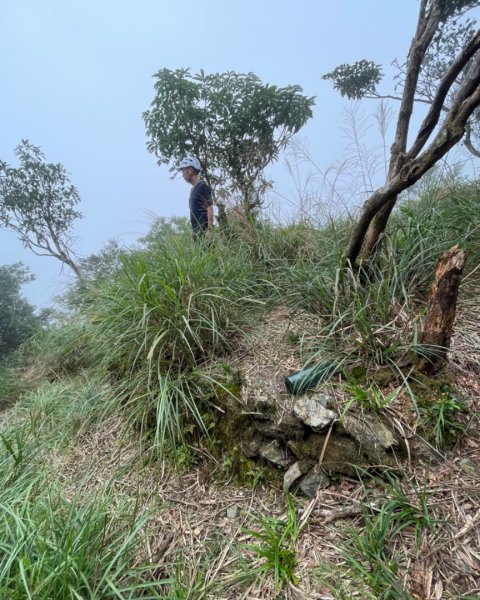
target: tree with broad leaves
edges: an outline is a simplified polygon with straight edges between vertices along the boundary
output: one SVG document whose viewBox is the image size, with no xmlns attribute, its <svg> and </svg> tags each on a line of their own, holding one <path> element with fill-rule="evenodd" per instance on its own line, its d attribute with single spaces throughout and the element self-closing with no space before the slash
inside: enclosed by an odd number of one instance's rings
<svg viewBox="0 0 480 600">
<path fill-rule="evenodd" d="M 73 221 L 82 215 L 74 208 L 80 200 L 77 190 L 70 182 L 63 164 L 46 163 L 40 148 L 32 145 L 28 140 L 23 140 L 14 151 L 21 165 L 16 168 L 9 165 L 5 161 L 0 161 L 0 227 L 13 231 L 26 247 L 38 255 L 55 257 L 73 270 L 76 276 L 81 278 L 82 274 L 72 257 L 69 234 Z"/>
<path fill-rule="evenodd" d="M 302 95 L 302 88 L 296 85 L 281 88 L 263 83 L 256 75 L 231 72 L 210 74 L 191 74 L 189 69 L 162 69 L 155 74 L 155 95 L 150 108 L 143 115 L 149 139 L 147 145 L 148 150 L 156 155 L 159 164 L 169 164 L 172 172 L 176 169 L 180 160 L 187 154 L 194 154 L 200 161 L 205 179 L 212 188 L 221 188 L 228 194 L 239 194 L 244 210 L 248 213 L 261 205 L 262 195 L 268 184 L 263 175 L 265 167 L 276 159 L 291 139 L 312 115 L 313 98 Z"/>
<path fill-rule="evenodd" d="M 21 263 L 0 266 L 0 360 L 39 330 L 43 319 L 35 314 L 35 308 L 21 295 L 21 288 L 26 283 L 31 282 L 34 278 L 29 269 Z"/>
<path fill-rule="evenodd" d="M 455 145 L 465 138 L 468 146 L 480 102 L 480 30 L 474 28 L 472 20 L 460 23 L 458 19 L 478 4 L 478 0 L 421 0 L 416 31 L 412 39 L 406 63 L 400 67 L 400 105 L 394 142 L 391 149 L 387 182 L 368 198 L 362 208 L 345 253 L 345 260 L 355 264 L 365 241 L 364 258 L 374 254 L 399 194 L 417 181 L 444 156 Z M 361 61 L 353 65 L 342 65 L 323 77 L 331 80 L 342 95 L 352 98 L 381 97 L 375 90 L 382 76 L 381 67 L 370 61 Z M 413 142 L 408 149 L 407 144 L 414 104 L 416 100 L 427 102 L 430 106 Z"/>
</svg>

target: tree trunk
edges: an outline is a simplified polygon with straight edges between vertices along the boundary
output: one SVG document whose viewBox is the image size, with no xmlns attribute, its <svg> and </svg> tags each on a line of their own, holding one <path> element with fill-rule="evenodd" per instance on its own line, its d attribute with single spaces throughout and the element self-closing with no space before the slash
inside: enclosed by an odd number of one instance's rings
<svg viewBox="0 0 480 600">
<path fill-rule="evenodd" d="M 478 31 L 464 47 L 447 71 L 437 90 L 431 106 L 409 151 L 407 153 L 407 140 L 415 93 L 419 75 L 426 51 L 438 29 L 443 13 L 443 2 L 421 0 L 420 14 L 416 33 L 411 44 L 395 139 L 391 149 L 389 173 L 385 185 L 379 189 L 364 203 L 344 256 L 344 262 L 354 265 L 359 254 L 366 236 L 368 240 L 365 253 L 366 259 L 378 249 L 378 240 L 384 230 L 399 193 L 413 184 L 429 169 L 434 165 L 456 144 L 462 139 L 466 131 L 468 144 L 468 119 L 480 103 L 480 31 Z M 431 135 L 437 126 L 444 106 L 445 100 L 459 74 L 471 60 L 466 77 L 456 91 L 446 117 L 429 147 L 424 149 Z"/>
<path fill-rule="evenodd" d="M 385 231 L 388 220 L 397 200 L 397 196 L 396 196 L 382 207 L 373 219 L 367 231 L 365 242 L 364 257 L 366 259 L 374 256 L 379 246 L 380 235 Z"/>
<path fill-rule="evenodd" d="M 466 258 L 465 252 L 457 245 L 450 249 L 439 259 L 436 270 L 434 282 L 431 286 L 427 313 L 425 318 L 421 340 L 421 344 L 429 347 L 425 355 L 421 357 L 417 363 L 417 370 L 430 376 L 439 371 L 446 361 L 455 319 L 458 291 Z"/>
<path fill-rule="evenodd" d="M 82 272 L 76 263 L 69 257 L 63 262 L 68 265 L 78 279 L 83 282 L 84 281 L 84 277 Z"/>
<path fill-rule="evenodd" d="M 220 230 L 222 234 L 226 234 L 228 231 L 228 219 L 226 211 L 225 204 L 217 202 L 216 204 L 218 211 L 218 216 L 217 218 Z"/>
</svg>

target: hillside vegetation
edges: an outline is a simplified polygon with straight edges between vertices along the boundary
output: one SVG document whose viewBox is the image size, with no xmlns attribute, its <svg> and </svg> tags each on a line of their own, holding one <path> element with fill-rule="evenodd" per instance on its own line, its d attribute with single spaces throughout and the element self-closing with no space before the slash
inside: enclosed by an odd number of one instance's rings
<svg viewBox="0 0 480 600">
<path fill-rule="evenodd" d="M 480 190 L 475 182 L 432 185 L 401 203 L 391 220 L 377 259 L 355 271 L 339 266 L 353 223 L 348 219 L 332 219 L 326 226 L 307 221 L 280 226 L 266 220 L 232 223 L 228 234 L 218 232 L 206 246 L 194 245 L 184 221 L 158 222 L 136 248 L 105 255 L 90 272 L 88 281 L 75 283 L 66 295 L 64 315 L 0 364 L 1 435 L 0 440 L 0 599 L 61 599 L 342 598 L 478 598 L 480 593 L 479 514 L 480 472 L 480 342 L 478 293 L 480 289 Z M 376 465 L 356 469 L 354 476 L 327 471 L 328 483 L 309 499 L 294 484 L 286 495 L 282 490 L 283 472 L 265 458 L 247 457 L 241 451 L 242 428 L 221 429 L 226 404 L 240 405 L 248 389 L 283 389 L 283 378 L 304 366 L 327 362 L 337 365 L 319 386 L 334 397 L 339 424 L 348 414 L 377 414 L 404 440 L 405 458 L 395 466 Z M 419 344 L 428 293 L 439 257 L 456 243 L 468 251 L 449 362 L 439 376 L 432 380 L 415 374 L 415 358 L 435 351 Z"/>
</svg>

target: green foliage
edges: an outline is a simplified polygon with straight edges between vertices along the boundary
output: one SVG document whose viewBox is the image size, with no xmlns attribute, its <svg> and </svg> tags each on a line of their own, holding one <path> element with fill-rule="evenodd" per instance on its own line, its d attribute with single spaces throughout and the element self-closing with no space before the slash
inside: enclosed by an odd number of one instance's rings
<svg viewBox="0 0 480 600">
<path fill-rule="evenodd" d="M 406 591 L 396 575 L 405 558 L 397 547 L 396 540 L 403 531 L 413 531 L 417 546 L 419 545 L 422 531 L 426 528 L 432 530 L 436 523 L 429 513 L 427 495 L 423 489 L 417 489 L 415 497 L 411 497 L 404 491 L 400 482 L 388 474 L 382 479 L 374 479 L 382 489 L 386 497 L 380 503 L 373 492 L 365 487 L 365 500 L 362 508 L 363 526 L 361 530 L 353 526 L 348 528 L 340 549 L 346 561 L 349 576 L 356 588 L 366 588 L 373 598 L 388 600 L 410 599 L 411 595 Z"/>
<path fill-rule="evenodd" d="M 82 274 L 82 278 L 77 280 L 71 285 L 63 296 L 57 299 L 69 311 L 77 311 L 81 308 L 83 304 L 89 302 L 89 288 L 93 286 L 97 283 L 114 277 L 121 268 L 121 257 L 128 255 L 127 249 L 123 248 L 120 243 L 115 240 L 109 240 L 97 254 L 92 254 L 83 258 L 78 261 L 78 266 Z"/>
<path fill-rule="evenodd" d="M 418 86 L 418 93 L 423 97 L 433 97 L 440 81 L 450 67 L 455 58 L 474 35 L 476 30 L 475 21 L 468 19 L 464 21 L 453 19 L 446 22 L 440 27 L 427 52 L 423 63 Z M 464 71 L 462 78 L 466 75 Z"/>
<path fill-rule="evenodd" d="M 401 387 L 395 387 L 392 391 L 385 395 L 380 387 L 375 382 L 371 382 L 368 386 L 358 384 L 352 381 L 345 386 L 345 391 L 350 397 L 345 406 L 343 412 L 345 413 L 353 403 L 358 404 L 362 409 L 378 411 L 380 412 L 392 402 L 400 392 Z"/>
<path fill-rule="evenodd" d="M 415 92 L 415 99 L 427 103 L 432 103 L 442 80 L 449 69 L 477 31 L 475 19 L 465 19 L 463 15 L 478 5 L 477 0 L 434 0 L 425 4 L 425 20 L 433 13 L 440 10 L 440 16 L 434 36 L 422 59 Z M 383 79 L 382 66 L 364 59 L 351 64 L 342 64 L 329 73 L 323 75 L 322 79 L 331 80 L 335 89 L 342 95 L 350 99 L 375 98 L 379 99 L 383 98 L 401 100 L 409 64 L 409 57 L 405 60 L 395 59 L 392 64 L 396 69 L 394 90 L 396 95 L 391 93 L 383 94 L 377 91 L 377 85 Z M 480 150 L 476 146 L 480 140 L 480 110 L 476 109 L 468 121 L 470 145 L 466 146 L 476 157 L 480 156 Z M 459 86 L 467 75 L 472 61 L 468 61 L 460 75 L 455 78 L 455 82 L 443 102 L 444 114 L 450 109 Z"/>
<path fill-rule="evenodd" d="M 202 399 L 215 396 L 216 381 L 202 367 L 208 360 L 230 348 L 231 343 L 255 318 L 264 303 L 259 299 L 261 286 L 257 279 L 250 251 L 246 248 L 236 248 L 236 253 L 216 244 L 209 249 L 180 242 L 174 237 L 153 252 L 134 252 L 123 260 L 122 270 L 114 280 L 102 282 L 92 296 L 88 309 L 93 326 L 92 335 L 96 348 L 101 355 L 103 368 L 110 372 L 117 385 L 115 403 L 122 401 L 129 422 L 141 424 L 143 430 L 154 431 L 153 445 L 162 450 L 166 441 L 173 443 L 182 438 L 185 420 L 192 421 L 205 431 L 200 409 Z"/>
<path fill-rule="evenodd" d="M 417 84 L 417 98 L 427 102 L 432 102 L 441 81 L 461 51 L 470 41 L 477 31 L 477 22 L 473 19 L 463 19 L 455 16 L 459 11 L 468 10 L 478 2 L 445 2 L 445 16 L 425 55 Z M 471 142 L 476 144 L 477 153 L 480 139 L 480 110 L 476 109 L 469 120 Z M 400 94 L 405 83 L 405 71 L 406 65 L 395 61 L 394 65 L 398 71 L 395 77 L 395 91 Z M 471 60 L 457 78 L 454 90 L 461 84 L 467 75 L 471 65 Z M 450 93 L 445 102 L 445 109 L 448 110 L 452 103 L 453 93 Z"/>
<path fill-rule="evenodd" d="M 81 495 L 67 499 L 62 493 L 52 468 L 52 457 L 67 447 L 96 418 L 104 389 L 99 381 L 90 378 L 46 385 L 24 396 L 2 425 L 0 437 L 0 597 L 12 599 L 37 598 L 93 599 L 100 598 L 137 598 L 140 590 L 156 594 L 162 581 L 152 576 L 153 567 L 138 561 L 144 550 L 148 513 L 139 514 L 136 505 L 128 501 L 114 501 L 108 490 L 100 491 L 86 499 Z"/>
<path fill-rule="evenodd" d="M 333 71 L 322 76 L 322 79 L 332 81 L 335 89 L 339 91 L 342 96 L 346 96 L 349 99 L 360 99 L 376 92 L 376 86 L 381 80 L 383 76 L 381 66 L 373 62 L 364 59 L 351 65 L 347 64 L 342 64 L 335 68 Z"/>
<path fill-rule="evenodd" d="M 26 247 L 32 250 L 35 254 L 53 256 L 69 266 L 78 275 L 78 270 L 70 255 L 69 231 L 75 219 L 82 215 L 74 208 L 80 200 L 77 190 L 70 182 L 67 172 L 62 164 L 45 163 L 45 158 L 39 147 L 35 147 L 26 140 L 21 143 L 14 151 L 21 164 L 17 169 L 0 160 L 0 225 L 14 232 Z"/>
<path fill-rule="evenodd" d="M 455 396 L 447 386 L 443 386 L 433 399 L 428 398 L 419 402 L 422 426 L 438 448 L 444 448 L 454 443 L 465 430 L 465 426 L 459 421 L 457 417 L 466 411 L 467 407 L 464 401 Z"/>
<path fill-rule="evenodd" d="M 20 372 L 20 370 L 11 364 L 8 360 L 0 361 L 0 412 L 17 400 L 26 387 L 26 383 Z"/>
<path fill-rule="evenodd" d="M 121 258 L 126 252 L 116 240 L 109 240 L 97 254 L 93 254 L 83 258 L 79 261 L 79 265 L 85 278 L 92 281 L 103 280 L 113 277 L 120 270 L 121 264 Z"/>
<path fill-rule="evenodd" d="M 452 17 L 457 17 L 462 14 L 473 8 L 478 6 L 477 0 L 444 0 L 442 3 L 442 17 L 444 21 Z"/>
<path fill-rule="evenodd" d="M 425 299 L 434 274 L 436 264 L 440 256 L 455 244 L 467 249 L 470 264 L 474 269 L 480 258 L 480 231 L 477 224 L 480 220 L 480 205 L 477 185 L 456 180 L 444 186 L 427 186 L 417 190 L 418 196 L 403 203 L 393 217 L 384 239 L 383 252 L 378 254 L 374 263 L 365 263 L 356 271 L 338 266 L 342 250 L 342 237 L 323 229 L 322 255 L 311 260 L 300 255 L 296 261 L 279 263 L 279 277 L 276 281 L 284 304 L 314 313 L 322 318 L 324 326 L 314 342 L 309 342 L 304 348 L 307 359 L 320 362 L 331 359 L 346 368 L 390 365 L 394 371 L 398 371 L 397 362 L 412 352 L 422 354 L 428 349 L 420 347 L 420 324 L 423 314 L 419 311 L 418 298 Z"/>
<path fill-rule="evenodd" d="M 184 222 L 157 222 L 138 250 L 122 251 L 120 260 L 115 247 L 105 263 L 92 264 L 91 284 L 73 320 L 35 335 L 0 368 L 0 397 L 21 398 L 4 423 L 0 438 L 0 598 L 129 598 L 148 597 L 181 599 L 220 594 L 219 580 L 232 587 L 271 576 L 277 589 L 296 582 L 296 547 L 299 531 L 293 502 L 289 496 L 286 514 L 278 518 L 262 516 L 248 533 L 254 538 L 247 554 L 230 563 L 223 538 L 220 547 L 209 547 L 198 561 L 175 556 L 172 563 L 163 563 L 168 579 L 158 580 L 158 567 L 142 563 L 149 518 L 127 501 L 121 503 L 106 490 L 86 498 L 64 498 L 54 476 L 58 456 L 104 415 L 119 410 L 129 426 L 141 427 L 149 450 L 166 451 L 183 469 L 192 465 L 191 443 L 197 434 L 215 435 L 214 405 L 220 396 L 238 400 L 240 381 L 228 362 L 242 335 L 258 322 L 266 306 L 277 304 L 303 310 L 323 319 L 324 328 L 309 351 L 326 360 L 329 352 L 341 366 L 361 365 L 362 375 L 369 375 L 367 367 L 388 364 L 394 369 L 402 355 L 418 348 L 419 302 L 428 286 L 438 256 L 457 241 L 468 248 L 472 267 L 479 263 L 478 187 L 463 183 L 443 189 L 418 188 L 416 200 L 406 201 L 394 217 L 375 266 L 364 264 L 358 272 L 341 270 L 338 266 L 349 221 L 333 223 L 320 230 L 302 224 L 279 227 L 267 222 L 253 223 L 250 239 L 214 239 L 210 247 L 194 246 Z M 368 598 L 410 598 L 397 576 L 407 563 L 400 544 L 403 534 L 418 544 L 424 531 L 435 527 L 426 490 L 420 485 L 411 493 L 403 481 L 387 475 L 386 481 L 374 480 L 375 493 L 366 490 L 362 524 L 349 530 L 341 549 L 347 571 L 341 583 L 336 571 L 336 597 L 349 597 L 347 586 Z M 421 415 L 439 446 L 461 430 L 457 417 L 463 403 L 445 388 L 428 404 L 418 401 Z M 370 378 L 367 383 L 353 379 L 346 384 L 352 401 L 366 409 L 383 410 L 400 390 L 384 393 L 379 379 Z M 9 363 L 28 366 L 29 385 L 42 384 L 29 393 Z M 241 465 L 243 478 L 264 479 L 266 475 L 245 459 Z M 236 456 L 223 453 L 223 472 L 234 473 Z M 213 561 L 222 566 L 234 564 L 236 569 L 223 580 Z M 215 454 L 215 441 L 202 445 L 202 451 Z M 295 332 L 288 341 L 298 343 Z"/>
<path fill-rule="evenodd" d="M 349 575 L 356 580 L 357 584 L 364 586 L 371 592 L 373 598 L 384 600 L 410 600 L 411 596 L 403 587 L 397 577 L 400 564 L 400 557 L 392 550 L 393 542 L 392 530 L 395 526 L 395 518 L 382 510 L 379 515 L 364 514 L 364 532 L 360 533 L 356 528 L 350 528 L 347 532 L 349 541 L 341 551 L 349 567 Z"/>
<path fill-rule="evenodd" d="M 21 287 L 34 279 L 28 268 L 20 263 L 0 266 L 0 360 L 40 329 L 43 320 L 35 314 L 35 308 L 21 294 Z"/>
<path fill-rule="evenodd" d="M 143 115 L 149 139 L 147 146 L 149 152 L 155 153 L 159 164 L 171 164 L 171 170 L 175 170 L 180 160 L 187 154 L 198 156 L 207 180 L 213 186 L 218 184 L 242 195 L 248 203 L 262 190 L 265 184 L 262 174 L 267 165 L 278 158 L 279 153 L 312 115 L 313 98 L 304 97 L 299 86 L 294 85 L 283 88 L 262 83 L 254 73 L 240 74 L 233 72 L 206 74 L 202 71 L 194 75 L 187 69 L 170 70 L 163 68 L 155 74 L 155 95 L 150 108 Z"/>
<path fill-rule="evenodd" d="M 358 365 L 369 367 L 392 364 L 415 344 L 419 328 L 419 318 L 413 304 L 413 298 L 404 284 L 399 266 L 393 262 L 372 265 L 367 275 L 364 270 L 355 272 L 338 268 L 332 273 L 322 272 L 319 268 L 310 279 L 307 270 L 291 274 L 296 284 L 295 292 L 290 297 L 307 310 L 313 306 L 317 314 L 321 315 L 325 324 L 315 341 L 305 348 L 312 361 L 321 360 L 333 360 L 340 366 L 352 368 Z"/>
<path fill-rule="evenodd" d="M 95 371 L 100 359 L 99 353 L 96 344 L 92 342 L 92 329 L 90 325 L 77 315 L 68 322 L 52 325 L 31 338 L 17 350 L 12 359 L 15 366 L 28 363 L 30 368 L 29 379 L 38 385 L 46 381 L 58 380 L 66 376 L 73 376 L 89 369 L 91 373 Z"/>
<path fill-rule="evenodd" d="M 294 571 L 297 563 L 296 558 L 295 548 L 299 533 L 295 508 L 291 495 L 287 495 L 287 508 L 286 517 L 282 519 L 266 516 L 260 517 L 260 531 L 245 530 L 246 533 L 252 536 L 258 541 L 254 544 L 248 545 L 246 549 L 253 550 L 258 558 L 262 559 L 261 564 L 254 569 L 257 575 L 273 573 L 276 588 L 286 585 L 290 582 L 297 583 Z"/>
<path fill-rule="evenodd" d="M 174 217 L 167 219 L 159 216 L 153 223 L 148 233 L 139 240 L 142 248 L 151 253 L 160 252 L 163 245 L 172 243 L 174 237 L 178 243 L 184 243 L 189 244 L 192 236 L 191 226 L 189 220 L 184 217 Z"/>
<path fill-rule="evenodd" d="M 477 182 L 465 182 L 455 175 L 453 179 L 445 181 L 444 186 L 434 179 L 427 180 L 412 200 L 402 203 L 390 226 L 391 236 L 395 238 L 392 248 L 397 255 L 404 254 L 402 261 L 402 269 L 407 277 L 418 290 L 424 289 L 431 279 L 434 268 L 439 256 L 456 243 L 467 251 L 469 264 L 476 265 L 480 259 L 480 229 L 477 225 L 480 221 L 480 189 Z M 425 268 L 419 270 L 417 260 L 420 255 Z"/>
<path fill-rule="evenodd" d="M 84 377 L 51 383 L 46 383 L 37 389 L 25 395 L 16 407 L 17 417 L 24 418 L 37 442 L 41 442 L 42 448 L 48 448 L 54 445 L 59 448 L 67 447 L 74 438 L 91 425 L 98 417 L 101 407 L 100 402 L 107 391 L 100 381 L 91 374 L 88 379 Z"/>
<path fill-rule="evenodd" d="M 52 449 L 61 450 L 69 446 L 73 440 L 95 422 L 100 413 L 100 401 L 105 391 L 98 379 L 89 380 L 82 379 L 61 383 L 45 384 L 36 390 L 25 393 L 12 410 L 9 419 L 8 424 L 4 424 L 0 437 L 0 481 L 9 485 L 25 475 L 29 479 L 34 472 L 43 478 L 48 467 L 43 463 Z"/>
<path fill-rule="evenodd" d="M 162 248 L 160 254 L 152 256 L 137 252 L 124 259 L 122 272 L 113 282 L 100 286 L 92 301 L 91 313 L 99 340 L 109 344 L 114 335 L 117 363 L 124 353 L 131 358 L 125 362 L 128 370 L 139 360 L 148 362 L 161 371 L 197 366 L 212 353 L 228 346 L 229 338 L 240 330 L 241 325 L 249 320 L 244 309 L 260 304 L 254 297 L 248 295 L 248 287 L 254 287 L 244 254 L 236 259 L 231 255 L 225 258 L 221 250 L 204 251 L 192 246 L 188 247 L 174 243 Z"/>
<path fill-rule="evenodd" d="M 282 272 L 285 267 L 301 268 L 305 266 L 309 268 L 316 264 L 329 268 L 337 266 L 343 249 L 343 245 L 349 234 L 351 224 L 349 220 L 340 220 L 320 228 L 303 223 L 299 223 L 276 226 L 268 221 L 258 223 L 257 228 L 258 241 L 257 246 L 257 252 L 259 259 L 267 264 L 269 270 L 274 269 L 277 275 L 282 276 Z"/>
<path fill-rule="evenodd" d="M 33 598 L 58 598 L 76 600 L 80 598 L 137 598 L 139 590 L 155 592 L 163 582 L 151 577 L 152 568 L 147 565 L 132 566 L 142 548 L 144 535 L 141 531 L 147 520 L 147 515 L 138 515 L 126 502 L 116 507 L 107 495 L 94 496 L 84 503 L 79 497 L 69 501 L 54 491 L 46 488 L 35 497 L 29 487 L 17 491 L 14 504 L 3 492 L 0 498 L 0 532 L 2 539 L 2 552 L 0 556 L 0 593 L 2 597 L 14 599 Z"/>
</svg>

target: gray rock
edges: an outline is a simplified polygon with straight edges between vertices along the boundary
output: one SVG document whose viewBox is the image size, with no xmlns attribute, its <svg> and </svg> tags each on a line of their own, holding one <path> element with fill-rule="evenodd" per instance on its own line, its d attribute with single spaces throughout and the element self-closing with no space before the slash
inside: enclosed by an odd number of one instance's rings
<svg viewBox="0 0 480 600">
<path fill-rule="evenodd" d="M 272 442 L 263 445 L 260 449 L 259 453 L 261 457 L 276 465 L 284 468 L 289 466 L 293 461 L 291 456 L 287 449 L 282 447 L 281 443 L 277 440 L 273 440 Z"/>
<path fill-rule="evenodd" d="M 397 440 L 393 434 L 384 423 L 372 414 L 359 416 L 348 414 L 343 417 L 342 424 L 343 430 L 357 440 L 360 445 L 367 449 L 378 451 L 379 449 L 388 450 L 397 444 Z"/>
<path fill-rule="evenodd" d="M 246 457 L 251 458 L 258 456 L 260 449 L 262 445 L 262 441 L 260 437 L 252 437 L 252 438 L 244 440 L 239 444 L 243 453 Z"/>
<path fill-rule="evenodd" d="M 276 413 L 277 409 L 277 402 L 276 398 L 271 395 L 267 393 L 260 393 L 253 398 L 252 397 L 251 404 L 252 411 L 251 413 L 252 417 L 259 419 L 270 419 L 274 417 Z"/>
<path fill-rule="evenodd" d="M 256 429 L 261 435 L 271 438 L 279 439 L 285 442 L 291 439 L 300 439 L 304 436 L 305 430 L 304 425 L 295 417 L 294 413 L 290 411 L 281 416 L 279 420 L 270 420 L 256 421 Z"/>
<path fill-rule="evenodd" d="M 320 431 L 326 428 L 336 419 L 337 414 L 328 408 L 326 406 L 327 400 L 325 394 L 318 394 L 310 397 L 303 397 L 296 401 L 294 407 L 294 412 L 298 419 L 315 431 Z"/>
<path fill-rule="evenodd" d="M 346 414 L 343 419 L 340 429 L 353 438 L 359 444 L 359 452 L 367 458 L 370 464 L 394 466 L 397 462 L 397 453 L 399 459 L 403 449 L 399 441 L 389 428 L 381 421 L 379 417 L 371 413 L 365 413 L 361 415 Z"/>
<path fill-rule="evenodd" d="M 322 470 L 317 464 L 306 476 L 300 485 L 300 489 L 306 496 L 310 498 L 314 498 L 318 490 L 327 488 L 330 484 L 330 479 Z"/>
<path fill-rule="evenodd" d="M 323 454 L 322 467 L 329 472 L 336 472 L 355 477 L 356 473 L 355 465 L 362 466 L 366 466 L 368 462 L 360 451 L 359 443 L 351 437 L 344 434 L 339 434 L 334 429 L 327 441 L 327 433 L 311 433 L 305 440 L 292 440 L 288 442 L 287 446 L 294 454 L 299 459 L 312 459 L 317 463 Z"/>
<path fill-rule="evenodd" d="M 228 507 L 226 511 L 226 517 L 231 520 L 237 519 L 240 515 L 240 509 L 237 505 L 233 505 L 233 506 Z"/>
<path fill-rule="evenodd" d="M 320 403 L 326 408 L 335 411 L 336 407 L 336 403 L 333 395 L 326 391 L 320 391 L 310 395 L 310 398 L 313 398 Z"/>
<path fill-rule="evenodd" d="M 292 484 L 300 477 L 309 471 L 312 467 L 313 461 L 304 460 L 302 461 L 298 461 L 289 467 L 284 476 L 283 489 L 284 493 L 288 492 Z"/>
</svg>

